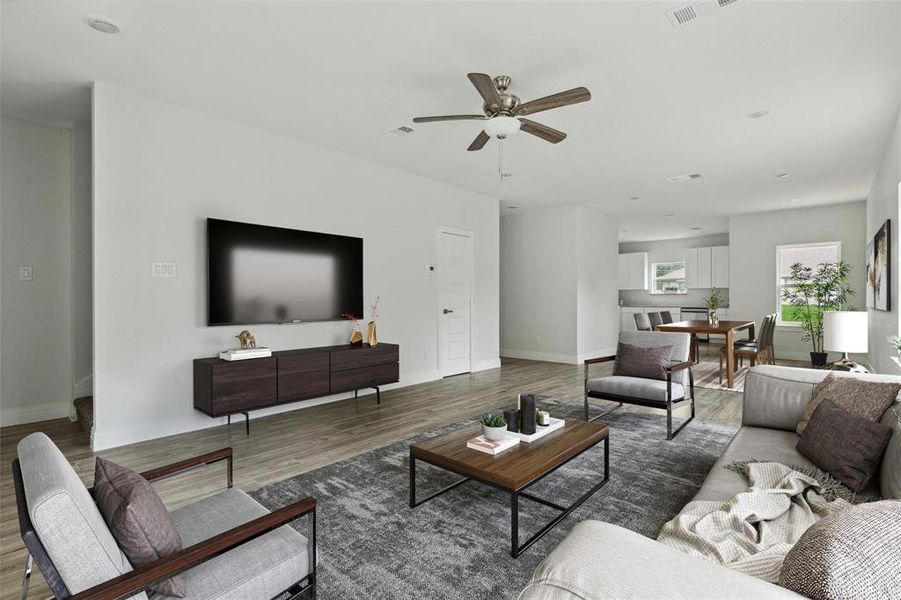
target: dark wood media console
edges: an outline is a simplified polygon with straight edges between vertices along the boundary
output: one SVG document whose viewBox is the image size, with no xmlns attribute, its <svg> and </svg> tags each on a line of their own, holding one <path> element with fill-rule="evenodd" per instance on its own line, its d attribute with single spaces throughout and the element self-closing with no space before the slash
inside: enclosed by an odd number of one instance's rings
<svg viewBox="0 0 901 600">
<path fill-rule="evenodd" d="M 246 419 L 246 428 L 249 435 L 249 411 L 350 391 L 354 391 L 356 397 L 359 389 L 374 388 L 380 404 L 380 385 L 397 382 L 399 378 L 399 345 L 380 343 L 376 347 L 343 345 L 272 352 L 272 357 L 233 361 L 226 361 L 215 357 L 194 359 L 194 408 L 212 417 L 227 416 L 230 424 L 232 414 L 243 414 Z"/>
</svg>

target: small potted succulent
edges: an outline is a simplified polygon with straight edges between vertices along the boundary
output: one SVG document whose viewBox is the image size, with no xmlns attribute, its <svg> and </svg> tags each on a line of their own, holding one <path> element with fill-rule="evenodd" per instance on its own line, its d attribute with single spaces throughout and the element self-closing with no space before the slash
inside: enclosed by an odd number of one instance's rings
<svg viewBox="0 0 901 600">
<path fill-rule="evenodd" d="M 505 439 L 507 434 L 507 423 L 503 416 L 499 414 L 492 413 L 484 416 L 480 419 L 482 426 L 484 436 L 487 441 L 501 441 Z"/>
</svg>

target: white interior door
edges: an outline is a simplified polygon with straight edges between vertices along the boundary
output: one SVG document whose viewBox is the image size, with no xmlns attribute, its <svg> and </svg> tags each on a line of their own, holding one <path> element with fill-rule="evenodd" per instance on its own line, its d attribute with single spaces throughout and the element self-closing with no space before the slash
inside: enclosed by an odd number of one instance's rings
<svg viewBox="0 0 901 600">
<path fill-rule="evenodd" d="M 441 229 L 438 234 L 438 265 L 439 357 L 439 368 L 442 377 L 464 373 L 471 371 L 471 306 L 474 269 L 473 262 L 473 238 L 471 233 L 453 230 Z"/>
</svg>

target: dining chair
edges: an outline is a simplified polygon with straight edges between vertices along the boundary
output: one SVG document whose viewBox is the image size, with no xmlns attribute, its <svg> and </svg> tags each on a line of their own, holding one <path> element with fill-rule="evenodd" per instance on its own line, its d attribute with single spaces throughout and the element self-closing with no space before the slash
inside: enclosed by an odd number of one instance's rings
<svg viewBox="0 0 901 600">
<path fill-rule="evenodd" d="M 643 312 L 641 313 L 635 313 L 634 316 L 636 326 L 639 331 L 652 331 L 651 323 L 649 319 L 648 314 Z"/>
<path fill-rule="evenodd" d="M 648 318 L 650 322 L 651 330 L 656 332 L 656 327 L 664 323 L 663 322 L 661 316 L 659 312 L 651 312 L 647 314 Z"/>
<path fill-rule="evenodd" d="M 663 324 L 669 324 L 674 322 L 673 318 L 672 317 L 671 311 L 662 311 L 659 313 Z"/>
<path fill-rule="evenodd" d="M 735 373 L 743 366 L 743 358 L 748 357 L 751 368 L 757 364 L 775 364 L 775 359 L 773 345 L 774 332 L 777 315 L 773 313 L 765 316 L 760 329 L 760 334 L 752 340 L 738 340 L 733 343 L 734 353 L 739 362 L 735 363 Z M 722 384 L 724 368 L 724 360 L 726 356 L 727 349 L 724 345 L 720 351 L 719 383 Z"/>
</svg>

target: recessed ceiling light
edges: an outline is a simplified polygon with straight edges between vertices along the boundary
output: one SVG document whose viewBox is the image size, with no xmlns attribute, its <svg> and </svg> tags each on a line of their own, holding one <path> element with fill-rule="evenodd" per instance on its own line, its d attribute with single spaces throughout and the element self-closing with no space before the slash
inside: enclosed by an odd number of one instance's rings
<svg viewBox="0 0 901 600">
<path fill-rule="evenodd" d="M 676 216 L 672 213 L 668 213 L 664 215 L 667 217 L 672 217 Z"/>
<path fill-rule="evenodd" d="M 631 195 L 630 200 L 638 200 L 642 197 L 638 196 L 632 196 Z"/>
<path fill-rule="evenodd" d="M 113 21 L 105 17 L 96 16 L 88 17 L 88 24 L 94 29 L 100 32 L 110 34 L 115 34 L 120 32 L 119 26 Z"/>
<path fill-rule="evenodd" d="M 690 228 L 692 231 L 699 231 L 703 228 L 696 226 L 694 226 Z"/>
<path fill-rule="evenodd" d="M 514 210 L 518 209 L 520 207 L 517 205 L 508 205 L 508 208 Z"/>
<path fill-rule="evenodd" d="M 800 199 L 798 198 L 793 198 L 789 200 L 789 202 L 794 203 L 800 202 Z"/>
<path fill-rule="evenodd" d="M 776 175 L 776 177 L 782 179 L 787 178 L 791 175 L 788 173 L 784 173 L 784 172 Z"/>
<path fill-rule="evenodd" d="M 758 110 L 748 113 L 746 116 L 751 119 L 759 119 L 764 117 L 770 114 L 770 110 Z"/>
</svg>

